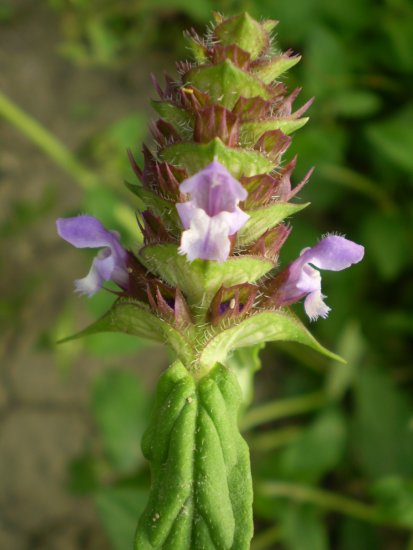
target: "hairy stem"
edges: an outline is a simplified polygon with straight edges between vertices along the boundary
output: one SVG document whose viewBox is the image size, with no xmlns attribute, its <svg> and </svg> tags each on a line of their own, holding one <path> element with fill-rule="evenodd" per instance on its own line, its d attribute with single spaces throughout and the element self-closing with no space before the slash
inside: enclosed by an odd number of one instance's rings
<svg viewBox="0 0 413 550">
<path fill-rule="evenodd" d="M 278 526 L 274 526 L 269 528 L 255 536 L 252 542 L 251 550 L 270 550 L 274 547 L 274 543 L 279 541 L 281 538 L 281 531 Z"/>
<path fill-rule="evenodd" d="M 65 171 L 85 190 L 89 190 L 97 185 L 97 179 L 94 174 L 84 167 L 66 147 L 63 143 L 31 116 L 26 113 L 8 98 L 0 92 L 0 117 L 4 118 L 19 130 L 34 143 L 50 158 L 61 168 Z"/>
<path fill-rule="evenodd" d="M 286 417 L 308 412 L 320 408 L 327 402 L 327 398 L 324 392 L 316 392 L 306 395 L 272 402 L 256 407 L 246 413 L 241 423 L 241 429 L 246 430 L 264 423 Z"/>
<path fill-rule="evenodd" d="M 256 489 L 261 495 L 266 497 L 285 498 L 295 502 L 315 504 L 326 510 L 334 511 L 353 518 L 375 524 L 379 523 L 399 528 L 409 528 L 401 523 L 384 518 L 378 509 L 370 505 L 360 502 L 348 497 L 312 487 L 290 483 L 280 482 L 267 482 L 258 485 Z"/>
</svg>

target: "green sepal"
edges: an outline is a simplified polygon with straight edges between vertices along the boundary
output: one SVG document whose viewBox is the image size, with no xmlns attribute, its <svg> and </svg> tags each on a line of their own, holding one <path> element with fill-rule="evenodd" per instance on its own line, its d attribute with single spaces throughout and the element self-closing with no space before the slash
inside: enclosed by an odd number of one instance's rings
<svg viewBox="0 0 413 550">
<path fill-rule="evenodd" d="M 253 76 L 254 75 L 266 84 L 269 84 L 285 72 L 297 64 L 301 60 L 301 56 L 290 56 L 280 55 L 266 62 L 261 63 L 256 66 L 251 68 Z"/>
<path fill-rule="evenodd" d="M 310 117 L 295 118 L 288 117 L 284 118 L 276 118 L 251 122 L 242 123 L 240 135 L 240 143 L 243 145 L 254 145 L 264 133 L 273 130 L 281 130 L 284 134 L 289 135 L 304 126 L 308 121 Z"/>
<path fill-rule="evenodd" d="M 184 33 L 184 37 L 187 43 L 189 48 L 191 51 L 196 62 L 200 64 L 208 62 L 209 60 L 204 48 L 201 43 L 196 40 L 193 35 L 188 32 Z"/>
<path fill-rule="evenodd" d="M 135 550 L 249 550 L 253 532 L 252 513 L 252 488 L 248 447 L 240 435 L 237 423 L 238 412 L 241 400 L 241 392 L 235 376 L 230 370 L 220 365 L 214 367 L 198 381 L 177 361 L 162 376 L 158 385 L 155 404 L 150 423 L 142 441 L 142 449 L 151 466 L 152 484 L 148 504 L 138 524 L 135 545 Z"/>
<path fill-rule="evenodd" d="M 237 16 L 229 18 L 224 21 L 216 27 L 214 33 L 222 45 L 226 46 L 235 44 L 244 50 L 250 53 L 252 59 L 257 59 L 269 45 L 269 35 L 266 27 L 252 18 L 248 13 L 245 12 Z"/>
<path fill-rule="evenodd" d="M 128 300 L 126 301 L 121 299 L 114 303 L 110 310 L 95 322 L 85 329 L 73 335 L 58 341 L 62 343 L 75 339 L 93 334 L 105 332 L 121 332 L 127 334 L 141 337 L 150 340 L 166 344 L 174 351 L 183 363 L 190 365 L 194 358 L 194 351 L 192 343 L 195 337 L 190 327 L 186 327 L 185 331 L 179 331 L 171 325 L 149 311 L 148 307 L 141 302 Z"/>
<path fill-rule="evenodd" d="M 168 122 L 174 125 L 179 134 L 185 135 L 185 131 L 182 130 L 182 128 L 188 127 L 193 125 L 194 121 L 193 116 L 186 110 L 176 106 L 166 101 L 162 101 L 152 100 L 151 104 L 155 111 L 164 119 Z"/>
<path fill-rule="evenodd" d="M 135 184 L 125 181 L 126 187 L 136 196 L 140 199 L 144 208 L 150 208 L 153 212 L 155 214 L 161 218 L 165 226 L 169 229 L 177 229 L 181 230 L 181 223 L 174 203 L 161 197 L 160 196 L 139 184 Z"/>
<path fill-rule="evenodd" d="M 239 230 L 237 237 L 237 243 L 241 246 L 246 246 L 252 243 L 268 230 L 271 229 L 277 225 L 287 217 L 300 211 L 311 203 L 298 204 L 278 202 L 263 208 L 247 211 L 250 217 L 244 227 Z"/>
<path fill-rule="evenodd" d="M 235 326 L 222 330 L 218 328 L 217 333 L 204 347 L 199 359 L 201 367 L 212 364 L 216 362 L 225 363 L 230 352 L 236 349 L 270 341 L 291 341 L 303 344 L 328 357 L 340 362 L 345 362 L 342 358 L 321 346 L 296 316 L 292 312 L 285 309 L 275 311 L 265 311 L 250 316 Z"/>
<path fill-rule="evenodd" d="M 206 306 L 222 285 L 227 287 L 248 282 L 253 283 L 262 277 L 274 267 L 272 260 L 250 256 L 232 256 L 222 263 L 197 259 L 190 263 L 185 255 L 178 254 L 178 246 L 174 244 L 159 244 L 142 247 L 138 257 L 145 266 L 158 276 L 171 285 L 179 287 L 186 297 L 189 303 Z"/>
<path fill-rule="evenodd" d="M 202 66 L 191 69 L 185 76 L 185 82 L 194 86 L 204 92 L 207 92 L 212 99 L 231 111 L 240 96 L 247 98 L 259 96 L 265 99 L 271 99 L 271 90 L 264 84 L 252 75 L 235 66 L 229 59 L 217 65 Z"/>
<path fill-rule="evenodd" d="M 253 398 L 254 378 L 255 373 L 261 368 L 261 361 L 259 355 L 261 350 L 266 346 L 262 343 L 254 346 L 241 348 L 236 350 L 230 354 L 225 364 L 226 367 L 231 369 L 235 373 L 242 392 L 243 398 L 242 406 L 244 408 L 251 403 Z"/>
<path fill-rule="evenodd" d="M 161 153 L 161 157 L 168 162 L 185 167 L 190 175 L 197 173 L 216 158 L 222 164 L 231 172 L 234 177 L 238 179 L 242 176 L 252 176 L 263 173 L 268 173 L 274 168 L 274 164 L 265 156 L 259 152 L 255 151 L 226 147 L 219 138 L 218 137 L 206 144 L 192 143 L 181 143 L 172 145 L 163 149 Z"/>
</svg>

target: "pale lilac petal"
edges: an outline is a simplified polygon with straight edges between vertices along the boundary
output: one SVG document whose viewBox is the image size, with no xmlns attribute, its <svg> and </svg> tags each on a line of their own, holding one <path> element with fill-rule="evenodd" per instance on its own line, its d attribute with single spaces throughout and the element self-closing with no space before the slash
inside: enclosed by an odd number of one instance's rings
<svg viewBox="0 0 413 550">
<path fill-rule="evenodd" d="M 327 318 L 330 308 L 324 303 L 321 288 L 321 273 L 311 265 L 321 269 L 336 271 L 343 270 L 360 261 L 364 255 L 364 247 L 342 237 L 331 234 L 323 239 L 313 247 L 304 249 L 299 257 L 289 265 L 286 271 L 287 276 L 277 293 L 277 299 L 280 305 L 286 305 L 291 304 L 306 296 L 304 304 L 307 315 L 313 320 L 319 317 Z"/>
<path fill-rule="evenodd" d="M 335 271 L 339 271 L 347 268 L 356 263 L 360 262 L 364 255 L 364 247 L 340 236 L 330 235 L 323 239 L 313 247 L 305 251 L 302 255 L 306 262 L 310 263 L 321 269 Z"/>
<path fill-rule="evenodd" d="M 196 209 L 192 200 L 184 203 L 177 203 L 176 206 L 177 210 L 183 226 L 185 229 L 189 229 L 191 222 L 193 216 Z"/>
<path fill-rule="evenodd" d="M 126 288 L 128 283 L 127 260 L 127 252 L 124 250 L 119 241 L 119 234 L 114 231 L 110 231 L 104 228 L 100 221 L 93 217 L 84 215 L 72 218 L 57 220 L 57 229 L 60 236 L 74 246 L 78 248 L 102 248 L 94 260 L 87 276 L 82 279 L 78 279 L 75 283 L 75 287 L 78 292 L 90 296 L 97 292 L 102 286 L 105 281 L 112 280 L 122 288 Z"/>
<path fill-rule="evenodd" d="M 208 216 L 203 209 L 196 209 L 192 219 L 190 229 L 183 232 L 179 252 L 182 254 L 186 254 L 190 262 L 198 258 L 205 260 L 215 260 L 221 262 L 226 260 L 229 254 L 230 248 L 230 242 L 228 237 L 229 219 L 230 214 L 225 212 L 213 217 Z"/>
<path fill-rule="evenodd" d="M 331 309 L 323 300 L 324 297 L 319 289 L 308 294 L 304 301 L 304 306 L 307 316 L 313 321 L 319 317 L 326 318 Z"/>
<path fill-rule="evenodd" d="M 249 215 L 242 211 L 238 206 L 239 201 L 247 198 L 247 192 L 244 188 L 230 173 L 222 164 L 215 160 L 211 164 L 190 178 L 181 183 L 180 190 L 184 193 L 190 194 L 190 200 L 176 205 L 178 213 L 185 230 L 182 235 L 180 253 L 188 255 L 188 260 L 192 261 L 196 258 L 223 261 L 228 257 L 230 250 L 230 243 L 228 236 L 236 233 L 249 220 Z"/>
<path fill-rule="evenodd" d="M 232 235 L 239 231 L 243 227 L 250 217 L 250 216 L 243 211 L 239 207 L 235 207 L 237 208 L 228 216 L 229 224 L 229 235 Z"/>
<path fill-rule="evenodd" d="M 120 255 L 126 255 L 126 253 L 119 243 L 119 235 L 115 232 L 110 231 L 105 228 L 99 220 L 91 216 L 82 215 L 76 217 L 57 220 L 57 228 L 59 236 L 77 248 L 99 248 L 108 246 Z"/>
<path fill-rule="evenodd" d="M 300 271 L 299 279 L 294 283 L 298 290 L 306 293 L 316 291 L 321 289 L 321 275 L 319 271 L 313 268 L 309 265 L 304 265 Z"/>
<path fill-rule="evenodd" d="M 215 159 L 211 164 L 193 176 L 183 182 L 180 186 L 180 190 L 184 193 L 189 193 L 196 208 L 202 208 L 210 216 L 216 215 L 223 211 L 233 212 L 239 201 L 245 200 L 247 196 L 247 192 L 244 188 L 231 174 L 226 168 L 217 161 Z"/>
</svg>

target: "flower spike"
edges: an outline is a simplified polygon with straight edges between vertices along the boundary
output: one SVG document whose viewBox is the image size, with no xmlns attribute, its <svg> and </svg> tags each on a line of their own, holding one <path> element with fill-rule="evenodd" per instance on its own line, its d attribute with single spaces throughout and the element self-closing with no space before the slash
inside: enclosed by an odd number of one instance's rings
<svg viewBox="0 0 413 550">
<path fill-rule="evenodd" d="M 151 102 L 159 117 L 152 125 L 154 142 L 150 148 L 144 145 L 142 166 L 129 154 L 132 169 L 138 181 L 126 185 L 140 200 L 139 224 L 143 238 L 134 252 L 122 248 L 117 233 L 105 229 L 99 221 L 90 216 L 57 220 L 58 234 L 76 247 L 101 248 L 88 275 L 75 283 L 78 291 L 92 296 L 109 279 L 120 287 L 116 301 L 104 316 L 80 334 L 118 331 L 166 344 L 177 358 L 159 383 L 153 416 L 142 442 L 142 452 L 151 464 L 151 494 L 136 531 L 135 550 L 208 548 L 249 549 L 253 533 L 252 490 L 248 448 L 238 430 L 238 411 L 251 394 L 256 352 L 267 341 L 297 341 L 335 360 L 341 359 L 320 345 L 287 306 L 303 299 L 307 315 L 312 319 L 326 317 L 330 309 L 323 300 L 320 270 L 340 271 L 363 259 L 364 247 L 336 235 L 327 236 L 284 269 L 279 269 L 279 254 L 291 230 L 290 217 L 307 205 L 290 202 L 308 181 L 311 171 L 297 185 L 292 185 L 296 159 L 283 159 L 296 131 L 309 120 L 303 115 L 313 100 L 305 101 L 299 109 L 292 108 L 301 88 L 288 93 L 283 74 L 301 59 L 290 50 L 281 54 L 270 33 L 277 21 L 256 21 L 246 13 L 231 17 L 215 14 L 215 23 L 202 39 L 193 30 L 186 35 L 194 60 L 178 63 L 178 78 L 166 76 L 164 89 L 153 79 L 160 99 Z M 234 361 L 232 351 L 245 349 Z"/>
</svg>

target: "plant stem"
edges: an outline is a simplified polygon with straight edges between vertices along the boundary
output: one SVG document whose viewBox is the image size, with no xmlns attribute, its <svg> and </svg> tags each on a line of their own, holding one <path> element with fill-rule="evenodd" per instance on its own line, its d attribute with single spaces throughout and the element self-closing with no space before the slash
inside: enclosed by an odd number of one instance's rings
<svg viewBox="0 0 413 550">
<path fill-rule="evenodd" d="M 241 422 L 241 429 L 246 430 L 258 425 L 274 420 L 307 412 L 317 409 L 324 405 L 329 400 L 323 392 L 316 392 L 306 395 L 268 403 L 254 408 L 247 412 Z"/>
<path fill-rule="evenodd" d="M 307 486 L 282 482 L 268 482 L 257 485 L 256 489 L 262 496 L 271 497 L 282 497 L 290 499 L 292 501 L 310 503 L 317 505 L 324 509 L 333 511 L 364 521 L 375 524 L 381 523 L 381 524 L 399 528 L 405 528 L 409 529 L 409 527 L 388 519 L 382 515 L 378 509 L 370 505 L 359 502 L 351 498 L 330 492 Z"/>
<path fill-rule="evenodd" d="M 260 533 L 254 537 L 252 541 L 251 550 L 260 550 L 273 549 L 273 544 L 281 539 L 281 532 L 279 526 L 274 526 Z"/>
<path fill-rule="evenodd" d="M 37 121 L 21 109 L 3 94 L 0 91 L 0 117 L 4 118 L 17 128 L 28 138 L 34 143 L 56 163 L 60 167 L 76 180 L 79 185 L 85 190 L 89 190 L 97 185 L 97 179 L 94 174 L 81 164 L 62 142 L 61 142 Z"/>
<path fill-rule="evenodd" d="M 266 452 L 290 443 L 298 438 L 304 429 L 298 426 L 287 426 L 287 427 L 261 433 L 248 438 L 249 445 L 252 452 Z"/>
<path fill-rule="evenodd" d="M 342 166 L 330 164 L 325 164 L 320 167 L 319 172 L 325 177 L 334 182 L 353 189 L 370 198 L 384 211 L 389 212 L 393 212 L 397 209 L 394 203 L 387 193 L 386 193 L 374 182 L 365 176 L 350 169 Z"/>
</svg>

